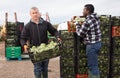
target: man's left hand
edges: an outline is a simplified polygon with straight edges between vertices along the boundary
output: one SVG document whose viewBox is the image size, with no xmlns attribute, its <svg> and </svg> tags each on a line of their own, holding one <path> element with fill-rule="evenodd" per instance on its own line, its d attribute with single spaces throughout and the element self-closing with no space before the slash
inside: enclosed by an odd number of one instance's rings
<svg viewBox="0 0 120 78">
<path fill-rule="evenodd" d="M 61 38 L 57 38 L 57 39 L 60 43 L 62 41 Z"/>
</svg>

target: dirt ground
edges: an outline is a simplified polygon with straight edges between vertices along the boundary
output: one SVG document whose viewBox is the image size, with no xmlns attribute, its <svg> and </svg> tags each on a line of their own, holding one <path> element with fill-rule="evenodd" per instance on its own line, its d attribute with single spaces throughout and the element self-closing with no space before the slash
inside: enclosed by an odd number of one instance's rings
<svg viewBox="0 0 120 78">
<path fill-rule="evenodd" d="M 13 60 L 7 61 L 4 55 L 5 55 L 5 50 L 4 45 L 5 47 L 4 42 L 0 42 L 0 78 L 34 78 L 33 65 L 30 60 L 31 59 L 24 59 L 20 61 L 18 60 Z M 59 57 L 51 59 L 50 58 L 49 67 L 49 72 L 48 73 L 49 77 L 47 78 L 60 78 L 60 72 L 59 61 Z"/>
</svg>

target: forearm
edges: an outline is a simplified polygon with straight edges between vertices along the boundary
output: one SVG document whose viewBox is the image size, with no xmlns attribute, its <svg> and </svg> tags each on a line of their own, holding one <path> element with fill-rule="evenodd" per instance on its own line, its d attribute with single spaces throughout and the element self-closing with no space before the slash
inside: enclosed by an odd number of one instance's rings
<svg viewBox="0 0 120 78">
<path fill-rule="evenodd" d="M 81 28 L 79 24 L 76 24 L 76 32 L 79 37 L 81 33 Z"/>
<path fill-rule="evenodd" d="M 60 36 L 59 32 L 56 31 L 54 35 L 56 38 L 60 38 Z"/>
</svg>

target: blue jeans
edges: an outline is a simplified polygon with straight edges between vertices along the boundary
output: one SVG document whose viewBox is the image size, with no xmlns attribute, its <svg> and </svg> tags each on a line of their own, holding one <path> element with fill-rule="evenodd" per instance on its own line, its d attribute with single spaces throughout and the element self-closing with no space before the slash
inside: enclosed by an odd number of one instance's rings
<svg viewBox="0 0 120 78">
<path fill-rule="evenodd" d="M 101 42 L 97 42 L 92 44 L 87 44 L 86 47 L 86 53 L 88 61 L 87 60 L 88 67 L 90 71 L 92 74 L 93 75 L 99 75 L 98 61 L 98 56 L 101 46 Z"/>
<path fill-rule="evenodd" d="M 35 78 L 41 78 L 41 76 L 44 78 L 48 78 L 48 66 L 49 60 L 45 60 L 45 61 L 34 63 L 34 72 Z"/>
</svg>

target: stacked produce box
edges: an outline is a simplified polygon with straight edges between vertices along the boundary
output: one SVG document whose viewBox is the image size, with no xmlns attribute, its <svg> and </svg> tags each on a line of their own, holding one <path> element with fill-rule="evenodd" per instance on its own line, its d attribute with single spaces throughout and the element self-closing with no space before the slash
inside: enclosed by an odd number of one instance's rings
<svg viewBox="0 0 120 78">
<path fill-rule="evenodd" d="M 16 46 L 17 36 L 16 28 L 17 30 L 16 26 L 17 28 L 16 23 L 8 22 L 6 27 L 7 35 L 6 34 L 7 38 L 6 43 L 6 47 L 9 47 Z"/>
<path fill-rule="evenodd" d="M 116 16 L 115 16 L 113 17 L 112 18 L 112 32 L 113 30 L 112 35 L 113 42 L 112 45 L 113 43 L 112 48 L 113 52 L 111 54 L 111 78 L 120 78 L 120 17 Z"/>
<path fill-rule="evenodd" d="M 112 16 L 112 25 L 115 26 L 120 26 L 120 16 Z"/>
<path fill-rule="evenodd" d="M 15 46 L 21 46 L 20 41 L 20 37 L 22 30 L 24 26 L 24 23 L 22 22 L 18 22 L 14 23 L 12 22 L 8 22 L 6 26 L 7 35 L 6 46 L 6 47 Z"/>
<path fill-rule="evenodd" d="M 87 63 L 86 50 L 85 51 L 86 46 L 84 45 L 83 40 L 81 37 L 77 37 L 78 43 L 77 41 L 78 52 L 77 50 L 78 54 L 76 54 L 78 59 L 78 73 L 81 78 L 88 78 L 88 70 Z M 77 72 L 77 71 L 76 70 L 76 72 Z"/>
<path fill-rule="evenodd" d="M 60 56 L 60 49 L 61 49 L 59 44 L 56 42 L 54 42 L 51 38 L 52 41 L 49 42 L 49 44 L 45 44 L 45 43 L 40 44 L 40 46 L 35 47 L 37 46 L 32 46 L 32 48 L 30 48 L 29 53 L 31 60 L 33 63 L 39 62 L 47 59 L 56 58 L 54 57 Z"/>
<path fill-rule="evenodd" d="M 18 58 L 16 59 L 21 60 L 21 47 L 7 47 L 6 50 L 6 54 L 7 60 L 10 60 L 12 58 Z"/>
<path fill-rule="evenodd" d="M 75 77 L 74 66 L 74 36 L 72 32 L 64 31 L 60 31 L 62 39 L 63 42 L 61 43 L 63 43 L 62 46 L 63 51 L 61 51 L 60 64 L 60 77 L 63 78 L 74 78 Z"/>
<path fill-rule="evenodd" d="M 101 38 L 102 36 L 102 45 L 99 56 L 98 55 L 99 66 L 101 78 L 109 78 L 109 73 L 110 59 L 110 54 L 111 40 L 111 15 L 101 15 L 100 17 L 101 23 L 101 27 L 100 27 L 102 35 Z"/>
<path fill-rule="evenodd" d="M 6 29 L 7 32 L 6 37 L 7 37 L 5 47 L 6 45 L 6 56 L 7 60 L 10 60 L 12 58 L 18 58 L 18 60 L 21 60 L 21 49 L 20 40 L 19 35 L 20 37 L 19 32 L 19 28 L 17 27 L 21 27 L 16 25 L 19 23 L 7 22 Z"/>
</svg>

